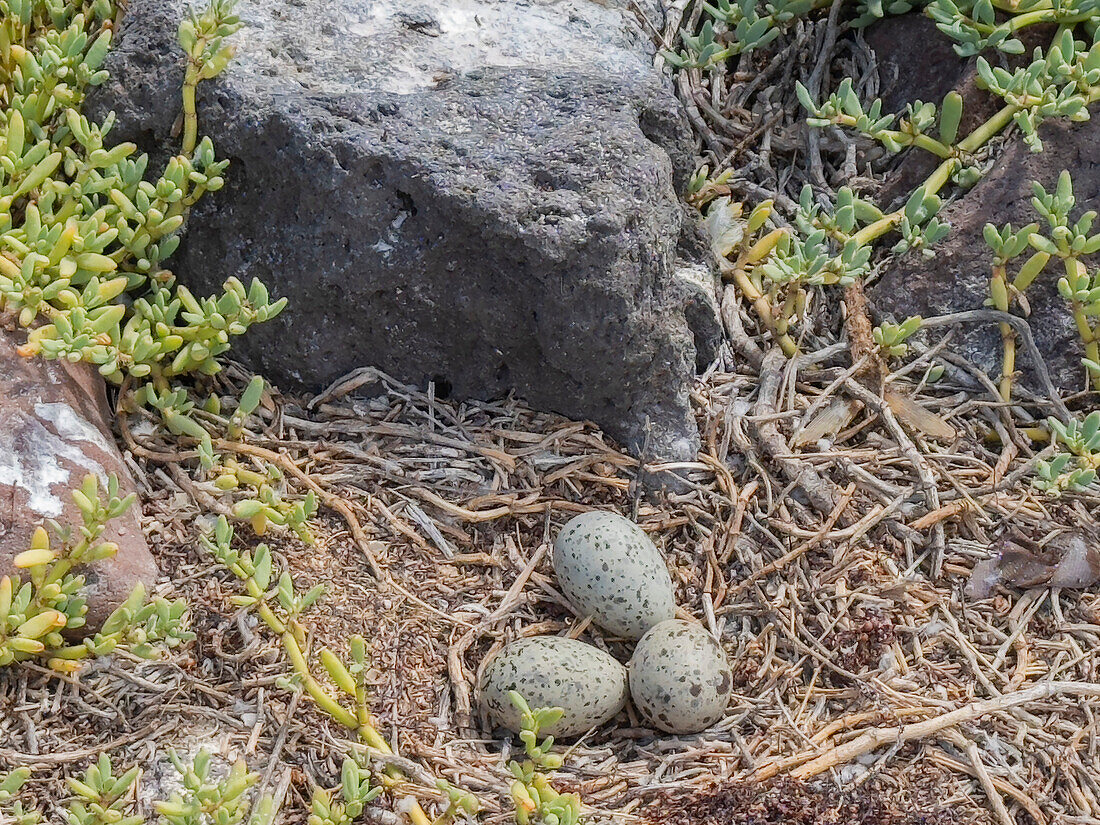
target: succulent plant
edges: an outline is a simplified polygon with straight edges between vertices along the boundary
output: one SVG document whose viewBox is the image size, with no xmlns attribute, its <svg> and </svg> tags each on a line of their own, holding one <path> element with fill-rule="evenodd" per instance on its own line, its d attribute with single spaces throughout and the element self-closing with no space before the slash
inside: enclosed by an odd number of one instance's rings
<svg viewBox="0 0 1100 825">
<path fill-rule="evenodd" d="M 679 52 L 666 51 L 662 54 L 668 63 L 678 68 L 709 69 L 732 57 L 765 48 L 774 41 L 796 20 L 820 9 L 826 9 L 832 4 L 829 0 L 758 0 L 716 0 L 702 4 L 707 17 L 696 35 L 684 30 L 681 35 L 683 47 Z M 903 14 L 922 4 L 920 0 L 859 0 L 854 6 L 854 13 L 850 23 L 853 27 L 863 27 L 889 14 Z"/>
<path fill-rule="evenodd" d="M 180 150 L 156 177 L 149 177 L 148 158 L 131 143 L 110 143 L 113 115 L 96 124 L 79 112 L 88 89 L 107 80 L 102 65 L 110 44 L 116 6 L 107 0 L 86 3 L 58 0 L 0 0 L 0 97 L 5 103 L 0 124 L 0 308 L 13 312 L 30 334 L 20 354 L 92 364 L 111 383 L 133 382 L 140 398 L 176 399 L 174 382 L 183 375 L 216 373 L 233 337 L 281 312 L 286 301 L 273 301 L 259 280 L 247 287 L 236 279 L 227 280 L 222 295 L 200 298 L 179 284 L 163 264 L 176 249 L 187 212 L 199 198 L 222 187 L 227 161 L 217 160 L 210 138 L 198 139 L 194 92 L 199 82 L 220 73 L 233 53 L 224 40 L 241 26 L 230 3 L 218 0 L 180 24 L 180 42 L 188 58 L 183 87 L 184 130 Z"/>
<path fill-rule="evenodd" d="M 873 338 L 875 342 L 882 350 L 885 355 L 892 357 L 903 357 L 908 353 L 909 345 L 905 342 L 920 329 L 922 320 L 920 316 L 911 316 L 900 324 L 885 322 L 876 327 L 873 331 Z"/>
<path fill-rule="evenodd" d="M 14 564 L 27 578 L 7 576 L 0 578 L 0 666 L 36 658 L 61 673 L 77 671 L 82 660 L 122 649 L 142 658 L 154 658 L 162 648 L 171 648 L 194 637 L 185 627 L 186 604 L 181 600 L 147 599 L 143 585 L 137 585 L 129 598 L 112 612 L 98 631 L 75 643 L 62 635 L 83 628 L 87 609 L 83 592 L 85 576 L 74 571 L 79 566 L 92 565 L 112 557 L 119 548 L 112 542 L 99 541 L 109 521 L 122 515 L 132 504 L 135 496 L 119 497 L 117 479 L 111 476 L 102 495 L 95 475 L 87 475 L 81 488 L 71 493 L 84 523 L 75 531 L 51 522 L 55 538 L 43 527 L 36 529 L 29 548 L 15 557 Z"/>
<path fill-rule="evenodd" d="M 1052 442 L 1061 449 L 1051 460 L 1036 460 L 1036 478 L 1032 481 L 1037 488 L 1057 495 L 1063 491 L 1082 491 L 1097 483 L 1097 474 L 1100 469 L 1100 410 L 1091 413 L 1082 419 L 1072 419 L 1066 423 L 1054 418 L 1048 419 Z"/>
<path fill-rule="evenodd" d="M 213 759 L 208 752 L 200 750 L 190 762 L 185 762 L 174 752 L 169 752 L 172 763 L 181 776 L 182 791 L 154 803 L 160 825 L 237 825 L 247 820 L 248 825 L 271 825 L 276 812 L 270 795 L 255 799 L 251 789 L 259 779 L 259 775 L 248 771 L 243 761 L 236 762 L 225 777 L 216 780 L 212 774 Z M 147 818 L 136 812 L 135 788 L 140 784 L 140 769 L 135 766 L 118 776 L 108 754 L 102 752 L 80 778 L 71 777 L 66 781 L 73 796 L 60 804 L 67 825 L 145 825 Z M 0 813 L 16 825 L 37 825 L 45 820 L 41 812 L 33 808 L 25 808 L 16 796 L 31 775 L 29 768 L 19 768 L 5 775 L 0 775 Z"/>
<path fill-rule="evenodd" d="M 261 543 L 253 550 L 235 548 L 233 528 L 225 517 L 220 517 L 212 531 L 202 537 L 201 542 L 216 560 L 241 582 L 245 591 L 233 597 L 234 604 L 252 610 L 268 629 L 279 637 L 290 671 L 279 682 L 279 686 L 290 691 L 304 691 L 322 712 L 355 735 L 362 744 L 381 755 L 392 755 L 392 748 L 375 726 L 369 707 L 369 659 L 367 641 L 360 635 L 348 639 L 350 661 L 342 659 L 329 648 L 321 648 L 314 657 L 307 644 L 306 631 L 300 620 L 301 616 L 321 598 L 324 592 L 324 585 L 317 585 L 300 594 L 288 570 L 277 573 L 269 546 Z M 325 791 L 313 815 L 339 816 L 348 812 L 349 797 L 336 804 Z M 447 817 L 451 817 L 459 809 L 476 808 L 476 798 L 451 788 Z M 428 825 L 432 822 L 419 804 L 413 803 L 406 812 L 411 825 Z M 382 774 L 383 787 L 391 787 L 403 778 L 401 771 L 391 763 Z M 335 692 L 321 680 L 326 678 L 337 688 Z M 366 795 L 362 781 L 356 794 Z"/>
<path fill-rule="evenodd" d="M 526 758 L 521 762 L 513 759 L 509 764 L 509 770 L 514 778 L 511 788 L 511 795 L 515 808 L 516 825 L 577 825 L 581 816 L 582 804 L 578 793 L 559 793 L 550 783 L 549 773 L 561 767 L 564 759 L 552 750 L 554 737 L 548 736 L 539 741 L 542 730 L 557 723 L 564 711 L 557 707 L 543 707 L 532 709 L 520 692 L 512 691 L 507 695 L 520 717 L 520 737 L 524 744 Z"/>
</svg>

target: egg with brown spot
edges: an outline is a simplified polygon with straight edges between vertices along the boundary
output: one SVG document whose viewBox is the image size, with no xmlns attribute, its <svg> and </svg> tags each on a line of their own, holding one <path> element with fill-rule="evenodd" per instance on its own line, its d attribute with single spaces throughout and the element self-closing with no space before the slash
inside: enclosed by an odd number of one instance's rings
<svg viewBox="0 0 1100 825">
<path fill-rule="evenodd" d="M 604 511 L 593 511 L 573 517 L 560 531 L 553 548 L 553 566 L 563 593 L 582 616 L 591 616 L 597 625 L 607 631 L 631 640 L 637 640 L 652 626 L 675 615 L 675 603 L 671 578 L 662 556 L 650 538 L 633 522 L 618 514 Z"/>
<path fill-rule="evenodd" d="M 554 636 L 540 636 L 517 640 L 507 645 L 485 665 L 478 683 L 479 701 L 494 723 L 518 733 L 520 729 L 520 714 L 508 697 L 510 691 L 517 691 L 533 710 L 542 707 L 560 707 L 565 712 L 559 721 L 540 733 L 557 737 L 576 736 L 611 719 L 624 707 L 627 697 L 626 669 L 610 655 L 591 645 L 572 639 Z"/>
<path fill-rule="evenodd" d="M 676 734 L 695 733 L 712 726 L 723 718 L 732 692 L 732 674 L 724 651 L 707 630 L 700 625 L 675 619 L 660 623 L 649 630 L 639 641 L 628 667 L 629 688 L 634 705 L 650 724 L 665 732 Z"/>
</svg>

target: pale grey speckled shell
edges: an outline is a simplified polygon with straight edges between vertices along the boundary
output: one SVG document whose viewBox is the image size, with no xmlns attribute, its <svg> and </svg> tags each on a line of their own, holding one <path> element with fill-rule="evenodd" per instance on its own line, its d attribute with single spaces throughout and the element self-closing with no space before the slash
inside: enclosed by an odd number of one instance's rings
<svg viewBox="0 0 1100 825">
<path fill-rule="evenodd" d="M 627 700 L 626 669 L 614 658 L 597 648 L 576 640 L 553 636 L 541 636 L 517 640 L 506 646 L 484 668 L 478 686 L 480 701 L 494 722 L 515 732 L 520 730 L 520 716 L 508 698 L 508 692 L 516 689 L 532 707 L 562 707 L 565 712 L 559 722 L 541 732 L 558 737 L 575 736 L 608 721 L 622 710 Z"/>
<path fill-rule="evenodd" d="M 671 619 L 655 626 L 639 641 L 628 667 L 630 692 L 635 706 L 652 725 L 667 733 L 682 734 L 698 732 L 716 723 L 723 717 L 732 692 L 732 675 L 724 651 L 707 630 L 700 625 Z"/>
<path fill-rule="evenodd" d="M 603 511 L 592 511 L 574 517 L 563 527 L 554 544 L 553 565 L 563 592 L 582 615 L 591 615 L 595 623 L 606 630 L 632 640 L 638 640 L 651 626 L 675 616 L 675 604 L 671 578 L 661 555 L 649 537 L 633 522 L 617 514 Z"/>
</svg>

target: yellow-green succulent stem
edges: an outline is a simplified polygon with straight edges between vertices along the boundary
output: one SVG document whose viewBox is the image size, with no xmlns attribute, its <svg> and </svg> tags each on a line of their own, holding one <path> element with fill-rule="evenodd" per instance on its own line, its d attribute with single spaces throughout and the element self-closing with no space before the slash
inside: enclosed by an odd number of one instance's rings
<svg viewBox="0 0 1100 825">
<path fill-rule="evenodd" d="M 74 559 L 80 560 L 92 544 L 102 533 L 103 529 L 101 526 L 93 535 L 84 539 L 66 556 L 52 562 L 50 572 L 36 589 L 35 597 L 31 604 L 31 608 L 40 610 L 45 607 L 41 600 L 46 585 L 55 583 L 60 584 L 75 564 Z"/>
<path fill-rule="evenodd" d="M 357 712 L 353 714 L 341 705 L 313 676 L 297 638 L 263 600 L 264 594 L 258 584 L 251 578 L 245 578 L 245 584 L 249 595 L 257 599 L 257 614 L 271 630 L 279 635 L 290 665 L 295 673 L 301 680 L 304 688 L 320 709 L 341 725 L 354 732 L 368 746 L 385 755 L 392 755 L 393 751 L 372 723 L 364 702 L 357 696 Z M 431 820 L 415 800 L 406 814 L 413 825 L 432 825 Z M 405 779 L 404 774 L 394 766 L 387 766 L 384 772 L 387 781 L 383 783 L 391 788 Z"/>
<path fill-rule="evenodd" d="M 960 163 L 958 155 L 972 153 L 978 150 L 1010 123 L 1020 107 L 1010 104 L 1005 106 L 958 144 L 956 148 L 956 153 L 944 160 L 924 183 L 923 188 L 929 194 L 936 194 L 948 182 Z M 890 231 L 899 223 L 904 215 L 904 209 L 900 209 L 886 215 L 865 227 L 853 236 L 856 241 L 862 245 L 869 243 Z"/>
<path fill-rule="evenodd" d="M 768 330 L 773 334 L 783 351 L 789 357 L 794 357 L 798 352 L 797 344 L 789 335 L 782 331 L 777 323 L 768 300 L 750 279 L 742 266 L 723 263 L 722 268 L 725 274 L 729 275 L 739 289 L 751 302 L 757 314 Z"/>
<path fill-rule="evenodd" d="M 993 0 L 993 6 L 999 10 L 1014 13 L 1019 9 L 1020 4 L 1020 0 Z M 1035 5 L 1040 8 L 1050 8 L 1050 2 L 1042 2 Z"/>
<path fill-rule="evenodd" d="M 1072 302 L 1074 320 L 1081 338 L 1086 346 L 1094 341 L 1094 333 L 1082 305 L 1076 301 Z M 1079 277 L 1084 267 L 1076 257 L 1066 257 L 1064 261 L 1064 268 L 1071 284 Z"/>
<path fill-rule="evenodd" d="M 182 91 L 183 101 L 183 115 L 184 123 L 182 143 L 182 154 L 189 157 L 194 151 L 197 144 L 198 122 L 197 118 L 196 97 L 199 76 L 197 68 L 191 63 L 187 69 Z"/>
<path fill-rule="evenodd" d="M 999 324 L 1003 347 L 1002 371 L 999 386 L 999 393 L 1003 401 L 1007 403 L 1011 398 L 1012 385 L 1015 368 L 1015 352 L 1016 336 L 1012 326 L 1006 323 Z M 990 291 L 994 307 L 1001 312 L 1009 312 L 1009 295 L 1006 264 L 998 263 L 993 266 Z"/>
<path fill-rule="evenodd" d="M 1100 363 L 1100 337 L 1098 329 L 1094 329 L 1086 312 L 1084 305 L 1075 300 L 1070 302 L 1073 318 L 1084 347 L 1086 358 L 1096 363 Z M 1068 278 L 1072 284 L 1086 268 L 1076 257 L 1066 257 L 1064 261 L 1064 267 Z M 1100 390 L 1100 376 L 1095 376 L 1092 380 L 1094 389 Z"/>
<path fill-rule="evenodd" d="M 910 139 L 911 143 L 945 160 L 953 156 L 953 150 L 938 140 L 927 135 L 921 134 L 913 136 L 909 136 L 901 133 Z"/>
<path fill-rule="evenodd" d="M 1034 10 L 1015 16 L 1009 21 L 1008 25 L 1011 31 L 1018 31 L 1028 26 L 1054 22 L 1062 26 L 1071 26 L 1091 19 L 1095 12 L 1077 15 L 1067 16 L 1057 14 L 1053 8 Z"/>
<path fill-rule="evenodd" d="M 72 645 L 52 651 L 50 654 L 51 658 L 56 658 L 68 660 L 74 660 L 86 658 L 89 654 L 87 647 L 80 645 Z"/>
<path fill-rule="evenodd" d="M 988 120 L 976 128 L 962 140 L 958 144 L 958 150 L 963 153 L 973 153 L 982 147 L 997 134 L 1010 124 L 1020 107 L 1014 104 L 1006 104 Z"/>
<path fill-rule="evenodd" d="M 886 215 L 863 228 L 852 236 L 858 244 L 865 245 L 891 231 L 904 216 L 904 208 Z M 924 189 L 929 194 L 936 194 L 948 181 L 960 162 L 955 156 L 943 161 L 925 182 Z"/>
<path fill-rule="evenodd" d="M 303 686 L 319 708 L 341 725 L 355 731 L 359 731 L 359 722 L 355 715 L 349 712 L 313 677 L 297 640 L 290 631 L 282 633 L 281 639 L 289 661 L 296 674 L 301 678 Z"/>
</svg>

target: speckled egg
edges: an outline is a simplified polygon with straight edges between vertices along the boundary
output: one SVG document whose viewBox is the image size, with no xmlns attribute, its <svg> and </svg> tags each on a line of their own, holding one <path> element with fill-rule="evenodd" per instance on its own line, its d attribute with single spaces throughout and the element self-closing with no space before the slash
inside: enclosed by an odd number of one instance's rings
<svg viewBox="0 0 1100 825">
<path fill-rule="evenodd" d="M 653 726 L 668 733 L 681 734 L 698 732 L 718 722 L 724 715 L 732 690 L 732 676 L 724 651 L 702 625 L 672 619 L 654 626 L 639 641 L 628 667 L 630 692 L 635 706 Z"/>
<path fill-rule="evenodd" d="M 565 711 L 559 722 L 541 732 L 558 737 L 576 736 L 611 719 L 624 707 L 627 697 L 626 669 L 614 658 L 595 647 L 576 640 L 554 636 L 541 636 L 517 640 L 507 645 L 484 667 L 478 686 L 480 701 L 494 722 L 515 732 L 520 731 L 520 715 L 508 698 L 508 691 L 518 691 L 531 707 L 561 707 Z"/>
<path fill-rule="evenodd" d="M 574 517 L 563 527 L 554 544 L 553 565 L 563 592 L 582 615 L 591 615 L 595 623 L 607 631 L 637 641 L 650 627 L 675 616 L 675 602 L 671 579 L 662 557 L 652 541 L 635 523 L 617 514 L 603 511 L 592 511 Z"/>
</svg>

